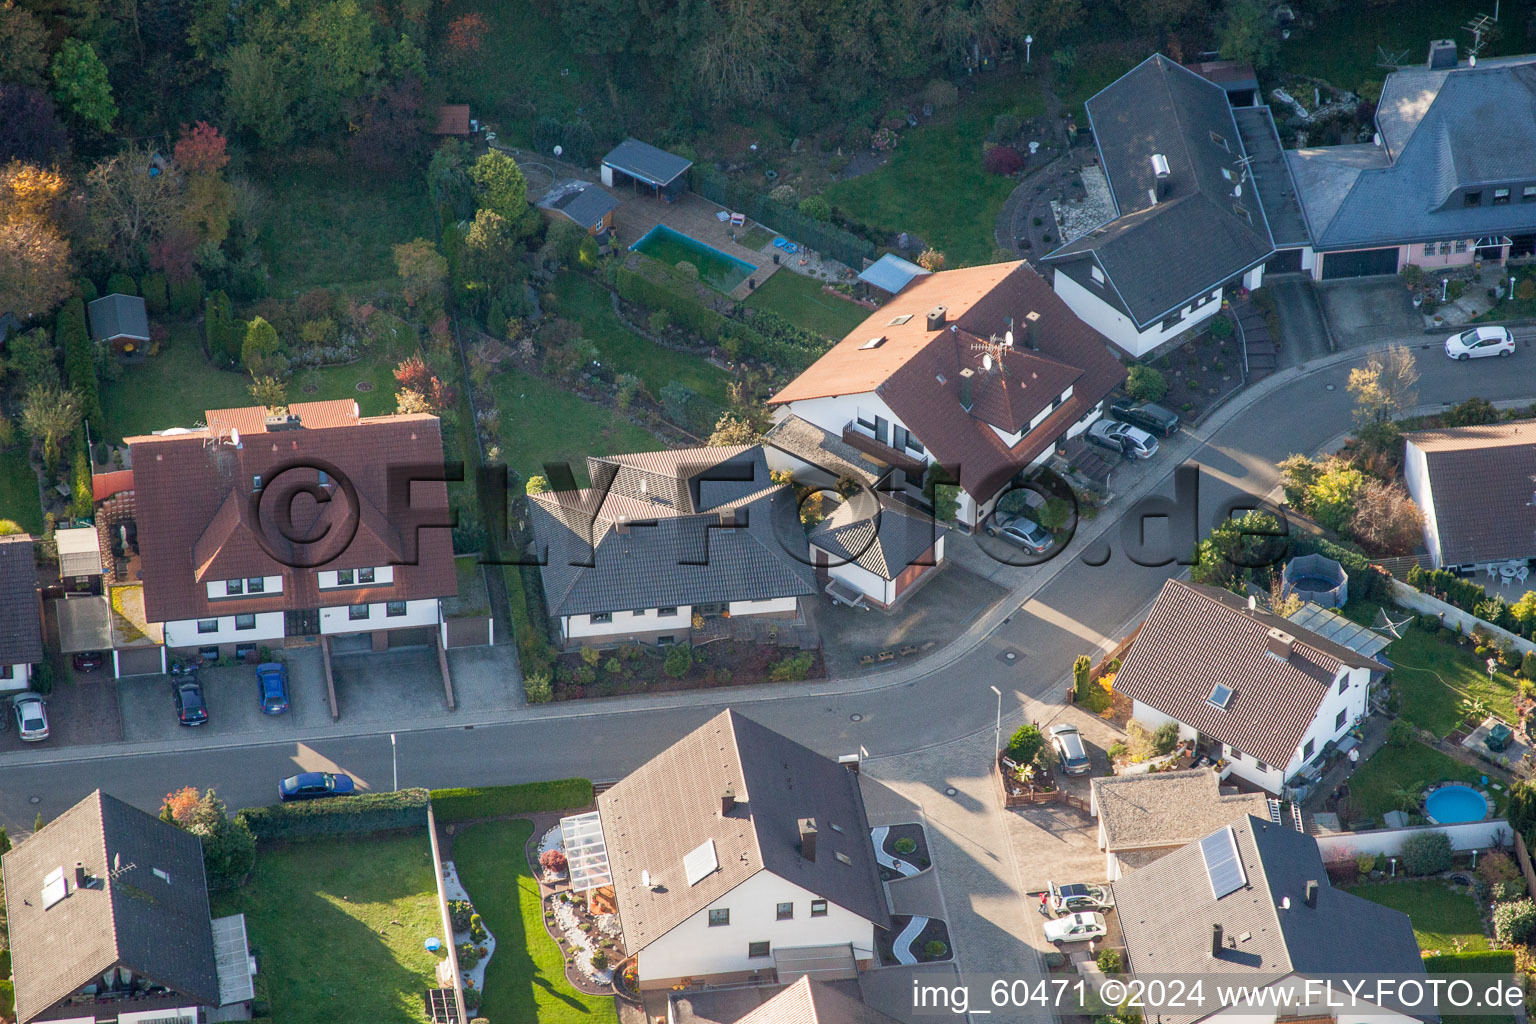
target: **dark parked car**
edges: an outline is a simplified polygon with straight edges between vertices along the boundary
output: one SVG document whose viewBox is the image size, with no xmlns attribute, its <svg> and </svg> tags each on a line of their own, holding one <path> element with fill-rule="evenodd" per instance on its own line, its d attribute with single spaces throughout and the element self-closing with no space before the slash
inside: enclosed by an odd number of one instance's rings
<svg viewBox="0 0 1536 1024">
<path fill-rule="evenodd" d="M 1180 428 L 1181 420 L 1178 414 L 1162 406 L 1147 402 L 1136 402 L 1111 405 L 1110 411 L 1111 417 L 1166 437 L 1177 433 Z"/>
<path fill-rule="evenodd" d="M 73 654 L 72 663 L 75 670 L 82 673 L 91 672 L 101 668 L 105 665 L 106 660 L 103 652 L 84 652 Z"/>
<path fill-rule="evenodd" d="M 199 726 L 208 722 L 208 712 L 200 682 L 195 678 L 184 677 L 173 683 L 173 695 L 179 724 L 186 726 Z"/>
<path fill-rule="evenodd" d="M 269 715 L 277 715 L 285 713 L 289 708 L 288 678 L 285 665 L 281 663 L 264 663 L 257 666 L 258 692 L 260 706 L 263 713 Z"/>
<path fill-rule="evenodd" d="M 279 785 L 279 796 L 282 801 L 287 801 L 351 795 L 355 792 L 354 782 L 350 776 L 340 773 L 309 772 L 292 776 L 281 781 Z"/>
</svg>

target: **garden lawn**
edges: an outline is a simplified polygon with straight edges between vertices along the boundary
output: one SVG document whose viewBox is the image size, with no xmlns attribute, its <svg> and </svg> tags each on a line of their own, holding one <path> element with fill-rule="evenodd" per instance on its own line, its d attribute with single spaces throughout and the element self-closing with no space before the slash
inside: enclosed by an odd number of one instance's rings
<svg viewBox="0 0 1536 1024">
<path fill-rule="evenodd" d="M 579 485 L 586 481 L 586 456 L 654 450 L 666 447 L 662 441 L 644 429 L 633 424 L 614 411 L 571 394 L 551 382 L 510 367 L 499 369 L 492 379 L 500 417 L 500 437 L 504 460 L 525 479 L 531 474 L 544 474 L 544 462 L 569 463 Z"/>
<path fill-rule="evenodd" d="M 650 394 L 660 398 L 662 389 L 671 381 L 680 381 L 716 410 L 708 419 L 711 424 L 729 403 L 726 386 L 730 378 L 725 372 L 698 356 L 661 347 L 629 330 L 613 313 L 610 292 L 590 278 L 575 272 L 564 272 L 555 280 L 554 290 L 559 302 L 557 314 L 580 325 L 580 334 L 596 346 L 604 364 L 618 373 L 631 373 L 641 378 Z"/>
<path fill-rule="evenodd" d="M 1415 810 L 1424 789 L 1430 784 L 1447 780 L 1464 782 L 1480 787 L 1482 772 L 1420 742 L 1412 741 L 1403 746 L 1384 745 L 1349 778 L 1350 800 L 1358 817 L 1379 818 L 1393 810 Z"/>
<path fill-rule="evenodd" d="M 750 308 L 770 310 L 800 327 L 833 341 L 839 341 L 854 330 L 870 315 L 871 311 L 850 301 L 826 293 L 820 280 L 784 270 L 773 275 L 745 301 Z"/>
<path fill-rule="evenodd" d="M 1515 721 L 1513 703 L 1518 684 L 1507 672 L 1498 671 L 1490 681 L 1486 668 L 1486 659 L 1477 657 L 1472 650 L 1446 642 L 1414 625 L 1408 628 L 1403 637 L 1393 642 L 1384 652 L 1394 665 L 1393 677 L 1400 695 L 1402 716 L 1443 738 L 1465 720 L 1460 705 L 1463 699 L 1481 700 L 1491 713 L 1510 723 Z"/>
<path fill-rule="evenodd" d="M 101 380 L 100 394 L 109 441 L 175 427 L 192 427 L 203 420 L 205 410 L 250 405 L 249 378 L 242 373 L 216 368 L 206 359 L 195 322 L 187 321 L 173 323 L 158 355 L 124 367 L 118 381 Z"/>
<path fill-rule="evenodd" d="M 341 287 L 356 291 L 397 284 L 392 246 L 421 236 L 436 240 L 429 201 L 419 173 L 404 174 L 398 181 L 382 180 L 342 162 L 328 165 L 295 162 L 258 179 L 266 192 L 266 212 L 260 236 L 271 272 L 271 295 L 289 299 L 295 292 L 318 286 Z"/>
<path fill-rule="evenodd" d="M 244 912 L 252 945 L 259 953 L 272 1007 L 271 1019 L 288 1024 L 413 1024 L 424 1021 L 422 993 L 434 984 L 438 957 L 423 949 L 424 938 L 441 934 L 429 840 L 424 829 L 407 834 L 370 837 L 366 843 L 344 840 L 318 840 L 259 850 L 252 880 L 239 891 L 214 899 L 214 916 Z"/>
<path fill-rule="evenodd" d="M 36 475 L 30 463 L 26 443 L 19 440 L 14 450 L 0 452 L 0 519 L 12 520 L 34 536 L 42 535 L 44 524 Z"/>
<path fill-rule="evenodd" d="M 484 1003 L 474 1015 L 495 1022 L 536 1022 L 540 1024 L 615 1024 L 617 1019 L 613 996 L 591 996 L 578 992 L 565 977 L 563 952 L 544 928 L 539 887 L 529 870 L 524 851 L 533 826 L 525 819 L 477 824 L 454 837 L 453 858 L 460 879 L 486 926 L 496 938 L 497 947 L 486 968 Z"/>
<path fill-rule="evenodd" d="M 982 166 L 982 144 L 996 115 L 1010 111 L 1024 117 L 1039 116 L 1045 108 L 1038 89 L 1031 79 L 1010 76 L 990 83 L 952 110 L 938 112 L 929 124 L 901 132 L 899 142 L 887 165 L 871 173 L 833 184 L 825 196 L 842 215 L 884 233 L 912 232 L 946 255 L 950 268 L 988 263 L 996 249 L 994 231 L 997 215 L 1016 182 L 1013 178 L 985 173 Z"/>
<path fill-rule="evenodd" d="M 1464 890 L 1453 889 L 1441 880 L 1421 880 L 1365 884 L 1348 889 L 1354 894 L 1381 905 L 1403 912 L 1410 917 L 1421 951 L 1449 953 L 1457 951 L 1458 939 L 1465 951 L 1488 950 L 1490 946 L 1482 926 L 1481 912 L 1474 897 Z"/>
</svg>

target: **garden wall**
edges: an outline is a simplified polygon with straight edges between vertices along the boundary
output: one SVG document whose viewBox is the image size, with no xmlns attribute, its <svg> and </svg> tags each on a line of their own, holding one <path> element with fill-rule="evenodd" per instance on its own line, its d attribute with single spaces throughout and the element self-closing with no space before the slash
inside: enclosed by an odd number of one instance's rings
<svg viewBox="0 0 1536 1024">
<path fill-rule="evenodd" d="M 1446 627 L 1453 628 L 1459 625 L 1463 632 L 1469 632 L 1476 626 L 1480 626 L 1489 633 L 1522 654 L 1536 650 L 1536 644 L 1513 633 L 1395 579 L 1388 583 L 1390 597 L 1401 605 L 1418 613 L 1440 615 Z"/>
<path fill-rule="evenodd" d="M 1442 826 L 1425 826 L 1320 835 L 1316 837 L 1319 849 L 1325 863 L 1347 860 L 1363 854 L 1382 856 L 1399 856 L 1407 840 L 1414 835 L 1425 832 L 1437 831 L 1448 835 L 1453 850 L 1464 851 L 1489 848 L 1508 841 L 1513 832 L 1507 821 L 1499 818 L 1484 821 Z"/>
</svg>

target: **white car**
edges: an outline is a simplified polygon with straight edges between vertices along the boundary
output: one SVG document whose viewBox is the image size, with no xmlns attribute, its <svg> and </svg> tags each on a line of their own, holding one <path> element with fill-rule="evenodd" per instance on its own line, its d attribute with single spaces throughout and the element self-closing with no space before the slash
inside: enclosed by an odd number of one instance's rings
<svg viewBox="0 0 1536 1024">
<path fill-rule="evenodd" d="M 1494 356 L 1507 357 L 1515 351 L 1515 342 L 1508 328 L 1494 326 L 1484 326 L 1470 329 L 1448 338 L 1444 345 L 1447 357 L 1460 361 L 1475 358 Z"/>
<path fill-rule="evenodd" d="M 1158 442 L 1150 433 L 1128 423 L 1103 419 L 1099 419 L 1090 426 L 1086 434 L 1087 440 L 1102 447 L 1122 453 L 1129 459 L 1149 458 L 1158 451 Z"/>
<path fill-rule="evenodd" d="M 1102 910 L 1114 907 L 1113 895 L 1107 886 L 1088 883 L 1072 883 L 1061 885 L 1049 882 L 1050 903 L 1053 909 L 1060 913 L 1084 910 Z"/>
<path fill-rule="evenodd" d="M 20 739 L 27 742 L 35 742 L 46 740 L 49 735 L 49 728 L 46 712 L 46 705 L 42 698 L 35 693 L 28 692 L 15 695 L 12 699 L 13 714 L 18 728 Z"/>
<path fill-rule="evenodd" d="M 1079 731 L 1076 726 L 1069 723 L 1054 725 L 1050 731 L 1052 745 L 1057 755 L 1062 771 L 1068 775 L 1080 775 L 1088 773 L 1091 769 L 1091 763 Z"/>
<path fill-rule="evenodd" d="M 1044 932 L 1046 939 L 1058 946 L 1068 942 L 1080 942 L 1101 938 L 1107 934 L 1107 923 L 1103 914 L 1092 912 L 1079 912 L 1048 921 L 1044 924 Z"/>
</svg>

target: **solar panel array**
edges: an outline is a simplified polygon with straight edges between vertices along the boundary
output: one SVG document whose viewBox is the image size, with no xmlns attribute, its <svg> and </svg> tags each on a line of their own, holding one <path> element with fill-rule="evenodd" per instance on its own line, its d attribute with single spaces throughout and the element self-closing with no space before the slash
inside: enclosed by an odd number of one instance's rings
<svg viewBox="0 0 1536 1024">
<path fill-rule="evenodd" d="M 1219 899 L 1247 885 L 1245 870 L 1239 857 L 1235 836 L 1229 826 L 1200 840 L 1201 850 L 1214 898 Z"/>
<path fill-rule="evenodd" d="M 710 838 L 686 855 L 683 862 L 687 884 L 692 887 L 716 870 L 719 866 L 714 839 Z"/>
<path fill-rule="evenodd" d="M 562 840 L 573 890 L 587 891 L 612 884 L 613 880 L 599 813 L 593 812 L 562 818 L 560 824 Z"/>
</svg>

